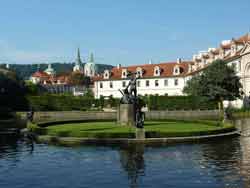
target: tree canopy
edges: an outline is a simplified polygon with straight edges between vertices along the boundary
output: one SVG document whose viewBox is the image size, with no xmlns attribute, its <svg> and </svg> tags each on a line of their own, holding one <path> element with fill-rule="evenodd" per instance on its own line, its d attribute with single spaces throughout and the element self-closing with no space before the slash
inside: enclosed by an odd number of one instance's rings
<svg viewBox="0 0 250 188">
<path fill-rule="evenodd" d="M 0 71 L 0 101 L 1 107 L 0 105 L 1 110 L 12 110 L 14 111 L 27 109 L 28 107 L 28 103 L 25 96 L 27 92 L 27 90 L 23 81 L 17 77 L 15 73 L 11 72 L 6 72 Z"/>
<path fill-rule="evenodd" d="M 242 86 L 240 82 L 240 79 L 236 74 L 234 67 L 230 66 L 227 65 L 225 61 L 220 60 L 216 60 L 199 74 L 196 75 L 189 80 L 184 88 L 183 92 L 189 95 L 206 97 L 207 98 L 214 101 L 221 102 L 224 100 L 228 100 L 231 101 L 241 97 L 241 93 L 240 88 L 241 90 Z"/>
<path fill-rule="evenodd" d="M 87 87 L 90 85 L 90 77 L 88 77 L 84 76 L 84 74 L 80 72 L 74 72 L 70 74 L 69 78 L 69 82 L 74 85 L 83 85 Z"/>
</svg>

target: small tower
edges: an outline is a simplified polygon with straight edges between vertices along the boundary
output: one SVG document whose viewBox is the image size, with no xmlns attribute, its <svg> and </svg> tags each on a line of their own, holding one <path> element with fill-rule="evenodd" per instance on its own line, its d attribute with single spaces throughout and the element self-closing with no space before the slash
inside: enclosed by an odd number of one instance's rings
<svg viewBox="0 0 250 188">
<path fill-rule="evenodd" d="M 92 52 L 90 55 L 89 61 L 85 64 L 84 68 L 84 72 L 85 76 L 93 77 L 95 76 L 97 71 L 96 66 L 94 60 L 94 56 Z"/>
<path fill-rule="evenodd" d="M 44 72 L 48 74 L 49 75 L 50 75 L 54 76 L 56 73 L 54 69 L 53 70 L 52 66 L 50 62 L 48 65 L 48 67 Z"/>
<path fill-rule="evenodd" d="M 76 60 L 75 65 L 73 68 L 73 71 L 76 72 L 77 71 L 82 72 L 83 70 L 82 63 L 80 55 L 80 49 L 78 48 L 77 52 L 77 56 Z"/>
</svg>

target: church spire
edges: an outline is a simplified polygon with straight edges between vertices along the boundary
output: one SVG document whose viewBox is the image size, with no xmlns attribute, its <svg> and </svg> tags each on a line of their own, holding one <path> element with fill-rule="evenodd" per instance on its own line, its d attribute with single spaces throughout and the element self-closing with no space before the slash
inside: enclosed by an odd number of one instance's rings
<svg viewBox="0 0 250 188">
<path fill-rule="evenodd" d="M 92 52 L 91 51 L 90 58 L 90 62 L 94 62 L 94 56 Z"/>
<path fill-rule="evenodd" d="M 77 52 L 77 57 L 75 63 L 75 67 L 74 65 L 73 69 L 74 72 L 78 71 L 82 72 L 83 70 L 81 58 L 80 54 L 80 50 L 78 47 Z"/>
<path fill-rule="evenodd" d="M 77 51 L 77 55 L 76 64 L 79 65 L 82 63 L 81 60 L 80 53 L 80 49 L 78 47 Z"/>
</svg>

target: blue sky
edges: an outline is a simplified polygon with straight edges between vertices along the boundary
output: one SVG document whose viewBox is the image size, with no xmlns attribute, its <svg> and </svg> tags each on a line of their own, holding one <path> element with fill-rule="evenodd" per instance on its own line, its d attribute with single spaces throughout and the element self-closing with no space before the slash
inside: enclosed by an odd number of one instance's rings
<svg viewBox="0 0 250 188">
<path fill-rule="evenodd" d="M 130 65 L 147 63 L 151 59 L 156 63 L 160 61 L 172 61 L 178 58 L 191 59 L 192 55 L 201 50 L 205 50 L 209 47 L 217 46 L 221 40 L 228 39 L 242 35 L 250 30 L 250 0 L 212 0 L 208 1 L 196 0 L 84 0 L 1 0 L 0 13 L 0 62 L 19 63 L 62 62 L 74 61 L 76 54 L 76 49 L 79 45 L 82 55 L 86 59 L 89 53 L 93 52 L 98 63 Z"/>
</svg>

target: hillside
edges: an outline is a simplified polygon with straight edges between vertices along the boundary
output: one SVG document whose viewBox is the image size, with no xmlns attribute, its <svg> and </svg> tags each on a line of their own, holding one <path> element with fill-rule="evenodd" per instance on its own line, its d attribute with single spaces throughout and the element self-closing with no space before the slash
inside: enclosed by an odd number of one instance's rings
<svg viewBox="0 0 250 188">
<path fill-rule="evenodd" d="M 19 77 L 26 79 L 30 79 L 29 78 L 32 74 L 38 70 L 38 64 L 10 64 L 9 66 L 11 71 L 12 70 L 15 71 Z M 74 64 L 72 63 L 52 63 L 52 66 L 58 74 L 71 72 L 73 68 Z M 110 69 L 114 66 L 103 64 L 96 64 L 98 73 L 102 73 L 105 69 Z M 48 64 L 39 64 L 40 68 L 40 70 L 44 70 L 47 68 Z M 1 66 L 0 64 L 0 68 L 5 66 L 3 63 Z"/>
</svg>

